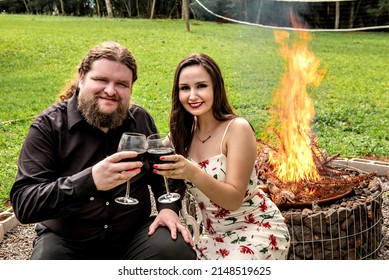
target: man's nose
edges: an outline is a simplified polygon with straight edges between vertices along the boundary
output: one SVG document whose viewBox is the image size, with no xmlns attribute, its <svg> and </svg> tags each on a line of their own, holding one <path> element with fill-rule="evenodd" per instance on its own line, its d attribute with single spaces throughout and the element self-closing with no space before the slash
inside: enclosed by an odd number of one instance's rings
<svg viewBox="0 0 389 280">
<path fill-rule="evenodd" d="M 106 91 L 107 95 L 112 96 L 116 94 L 117 93 L 115 87 L 115 85 L 110 83 L 105 87 L 105 93 Z"/>
</svg>

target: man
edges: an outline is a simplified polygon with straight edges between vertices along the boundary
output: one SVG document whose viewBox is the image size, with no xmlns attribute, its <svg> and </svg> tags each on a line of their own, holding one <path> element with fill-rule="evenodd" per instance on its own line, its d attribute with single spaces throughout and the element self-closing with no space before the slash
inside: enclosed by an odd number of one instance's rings
<svg viewBox="0 0 389 280">
<path fill-rule="evenodd" d="M 139 106 L 131 104 L 132 87 L 137 78 L 137 68 L 135 59 L 127 49 L 114 42 L 104 42 L 91 49 L 80 64 L 77 77 L 59 97 L 60 102 L 48 108 L 33 122 L 23 145 L 18 162 L 18 172 L 10 195 L 15 214 L 21 223 L 37 223 L 36 230 L 37 234 L 31 259 L 195 259 L 190 232 L 181 224 L 178 214 L 180 203 L 164 204 L 157 204 L 158 216 L 150 218 L 151 208 L 149 185 L 157 198 L 163 190 L 162 177 L 153 173 L 148 162 L 126 162 L 122 159 L 135 157 L 137 153 L 128 151 L 116 152 L 121 135 L 129 131 L 149 135 L 157 132 L 156 125 L 148 112 Z M 115 198 L 124 195 L 126 183 L 131 178 L 131 195 L 140 201 L 137 205 L 124 205 L 114 202 Z"/>
</svg>

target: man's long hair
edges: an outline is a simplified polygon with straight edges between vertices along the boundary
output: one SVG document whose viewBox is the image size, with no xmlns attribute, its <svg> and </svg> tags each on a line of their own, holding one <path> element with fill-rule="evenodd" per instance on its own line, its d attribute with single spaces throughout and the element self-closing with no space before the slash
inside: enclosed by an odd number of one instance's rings
<svg viewBox="0 0 389 280">
<path fill-rule="evenodd" d="M 107 41 L 97 45 L 90 50 L 81 62 L 78 67 L 78 71 L 73 79 L 68 82 L 63 89 L 56 100 L 59 102 L 65 101 L 71 98 L 78 89 L 79 79 L 81 75 L 85 75 L 89 72 L 94 61 L 101 59 L 107 59 L 118 62 L 122 63 L 128 67 L 132 71 L 133 75 L 132 84 L 137 80 L 137 65 L 135 59 L 128 49 L 120 45 L 119 43 L 111 41 Z"/>
</svg>

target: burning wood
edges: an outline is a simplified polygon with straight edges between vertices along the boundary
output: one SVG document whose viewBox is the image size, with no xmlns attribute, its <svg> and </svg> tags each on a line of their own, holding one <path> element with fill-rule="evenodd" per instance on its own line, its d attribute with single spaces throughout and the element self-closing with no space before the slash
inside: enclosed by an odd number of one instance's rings
<svg viewBox="0 0 389 280">
<path fill-rule="evenodd" d="M 260 147 L 258 151 L 257 164 L 257 170 L 259 175 L 259 179 L 266 185 L 269 190 L 272 200 L 278 205 L 283 205 L 297 203 L 309 203 L 317 201 L 324 201 L 348 194 L 356 187 L 368 180 L 370 180 L 377 174 L 373 173 L 363 174 L 355 170 L 335 168 L 331 166 L 331 162 L 339 156 L 328 157 L 320 152 L 316 143 L 312 144 L 312 152 L 314 155 L 314 161 L 320 178 L 316 180 L 284 181 L 278 177 L 275 171 L 275 166 L 269 160 L 269 150 L 278 151 L 274 148 L 260 140 L 258 140 Z"/>
<path fill-rule="evenodd" d="M 281 53 L 286 62 L 285 73 L 281 80 L 279 88 L 275 91 L 270 109 L 270 119 L 259 143 L 259 147 L 257 167 L 260 177 L 270 190 L 273 201 L 277 204 L 309 202 L 327 199 L 350 193 L 352 189 L 363 181 L 371 178 L 376 174 L 367 174 L 359 175 L 330 167 L 330 162 L 338 156 L 328 157 L 320 151 L 317 138 L 313 136 L 310 127 L 315 114 L 313 103 L 307 94 L 307 88 L 311 86 L 318 86 L 326 71 L 320 68 L 320 61 L 307 46 L 311 36 L 307 31 L 297 32 L 298 38 L 289 46 L 289 32 L 275 31 L 275 38 L 280 47 Z"/>
</svg>

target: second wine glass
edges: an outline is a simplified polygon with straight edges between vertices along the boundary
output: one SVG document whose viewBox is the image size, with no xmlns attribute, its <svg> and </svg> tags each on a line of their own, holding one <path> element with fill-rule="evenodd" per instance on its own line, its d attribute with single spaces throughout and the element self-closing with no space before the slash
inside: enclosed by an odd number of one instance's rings
<svg viewBox="0 0 389 280">
<path fill-rule="evenodd" d="M 171 163 L 168 161 L 164 161 L 160 160 L 160 157 L 163 156 L 171 155 L 175 153 L 173 144 L 171 143 L 169 135 L 166 133 L 158 133 L 147 136 L 148 147 L 148 151 L 147 149 L 148 156 L 151 166 L 156 164 Z M 180 195 L 177 193 L 170 193 L 169 186 L 167 178 L 163 175 L 166 190 L 166 194 L 159 197 L 158 200 L 161 203 L 170 203 L 176 201 L 180 199 Z"/>
<path fill-rule="evenodd" d="M 119 143 L 118 148 L 118 152 L 123 151 L 134 151 L 138 153 L 137 157 L 131 158 L 127 158 L 122 161 L 140 161 L 144 162 L 146 156 L 147 148 L 147 140 L 145 135 L 139 133 L 125 132 L 122 136 Z M 130 180 L 128 180 L 127 183 L 125 196 L 116 198 L 115 201 L 118 203 L 126 205 L 133 205 L 138 204 L 139 201 L 137 199 L 130 197 Z"/>
</svg>

